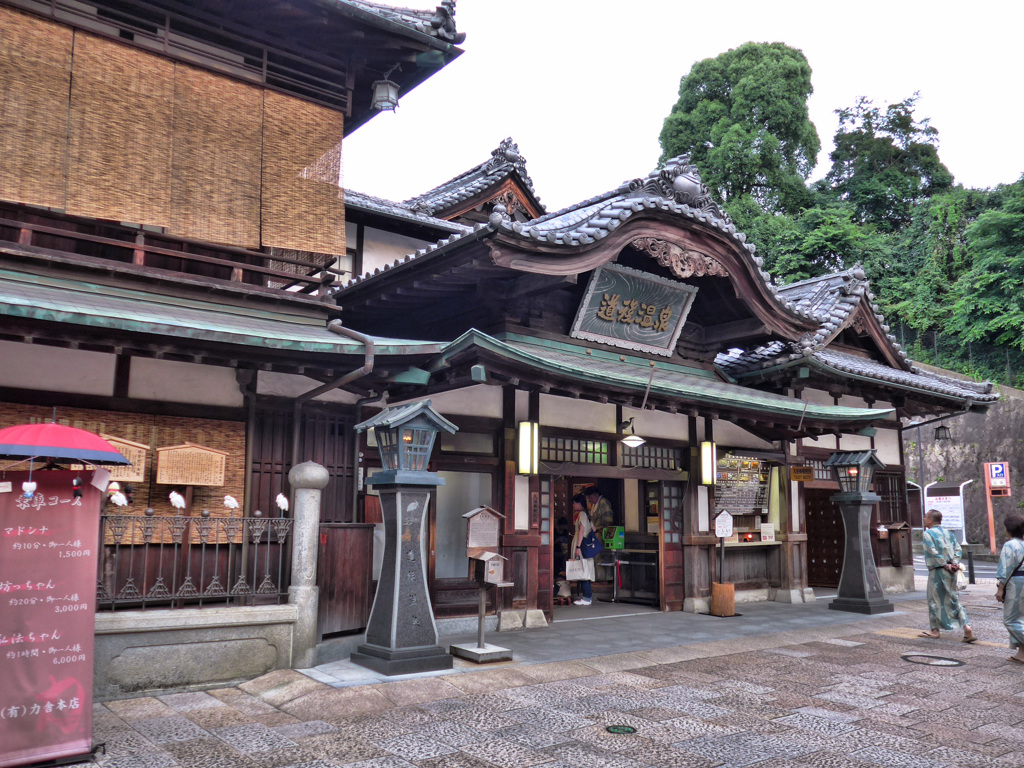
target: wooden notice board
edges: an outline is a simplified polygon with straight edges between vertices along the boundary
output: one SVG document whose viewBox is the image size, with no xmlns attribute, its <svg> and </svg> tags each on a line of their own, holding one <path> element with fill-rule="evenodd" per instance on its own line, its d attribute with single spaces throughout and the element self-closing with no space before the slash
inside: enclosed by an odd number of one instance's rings
<svg viewBox="0 0 1024 768">
<path fill-rule="evenodd" d="M 230 453 L 189 443 L 180 445 L 157 448 L 157 474 L 156 483 L 186 486 L 223 486 L 225 482 L 226 459 Z"/>
</svg>

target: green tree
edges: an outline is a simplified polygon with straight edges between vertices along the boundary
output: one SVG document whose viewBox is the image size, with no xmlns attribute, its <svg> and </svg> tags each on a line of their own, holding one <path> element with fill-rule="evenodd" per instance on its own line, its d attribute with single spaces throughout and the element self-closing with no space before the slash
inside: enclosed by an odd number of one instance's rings
<svg viewBox="0 0 1024 768">
<path fill-rule="evenodd" d="M 872 224 L 884 231 L 896 231 L 910 222 L 912 208 L 916 202 L 950 188 L 954 178 L 939 159 L 937 150 L 938 132 L 926 119 L 917 121 L 913 114 L 920 94 L 916 94 L 902 101 L 888 106 L 884 112 L 863 96 L 854 107 L 837 110 L 839 125 L 835 138 L 835 149 L 830 155 L 832 166 L 822 186 L 853 206 L 858 221 Z"/>
<path fill-rule="evenodd" d="M 1016 183 L 1002 188 L 998 194 L 1001 203 L 998 208 L 982 213 L 974 224 L 967 229 L 968 246 L 973 257 L 971 267 L 959 280 L 956 287 L 957 297 L 949 327 L 967 341 L 983 340 L 1024 350 L 1024 175 Z"/>
<path fill-rule="evenodd" d="M 809 208 L 796 218 L 795 225 L 789 232 L 774 263 L 774 274 L 781 282 L 792 282 L 819 276 L 849 268 L 858 263 L 863 265 L 870 276 L 886 270 L 890 256 L 890 250 L 885 238 L 853 222 L 851 208 L 841 205 Z"/>
<path fill-rule="evenodd" d="M 805 182 L 814 166 L 821 140 L 808 116 L 807 99 L 812 92 L 811 69 L 803 53 L 782 43 L 748 43 L 715 57 L 698 62 L 680 82 L 679 99 L 664 122 L 661 134 L 662 160 L 687 152 L 700 170 L 704 181 L 726 205 L 748 195 L 766 212 L 797 212 L 810 202 Z"/>
</svg>

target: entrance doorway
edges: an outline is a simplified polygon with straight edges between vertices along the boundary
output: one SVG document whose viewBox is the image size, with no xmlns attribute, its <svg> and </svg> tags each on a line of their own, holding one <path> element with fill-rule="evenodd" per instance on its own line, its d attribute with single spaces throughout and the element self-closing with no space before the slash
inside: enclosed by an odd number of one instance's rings
<svg viewBox="0 0 1024 768">
<path fill-rule="evenodd" d="M 808 585 L 814 587 L 838 588 L 841 577 L 845 550 L 845 533 L 840 510 L 829 498 L 837 491 L 826 489 L 805 489 L 805 501 L 808 544 Z"/>
</svg>

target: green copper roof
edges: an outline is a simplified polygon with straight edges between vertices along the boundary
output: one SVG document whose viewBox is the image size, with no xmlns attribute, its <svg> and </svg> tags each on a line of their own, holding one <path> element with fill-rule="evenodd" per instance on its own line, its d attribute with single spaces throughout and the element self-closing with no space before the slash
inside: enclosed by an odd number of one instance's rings
<svg viewBox="0 0 1024 768">
<path fill-rule="evenodd" d="M 0 269 L 0 315 L 113 330 L 152 334 L 187 340 L 224 343 L 309 353 L 361 354 L 363 346 L 360 342 L 328 331 L 325 316 L 281 311 L 261 307 L 210 302 L 126 288 L 75 281 L 65 278 Z M 441 348 L 440 344 L 382 338 L 377 341 L 377 354 L 406 354 L 435 352 Z"/>
<path fill-rule="evenodd" d="M 645 391 L 650 380 L 650 393 L 696 404 L 801 418 L 810 421 L 825 421 L 850 423 L 876 421 L 894 415 L 894 409 L 873 409 L 817 404 L 724 382 L 695 369 L 663 362 L 643 358 L 604 352 L 564 343 L 552 344 L 543 340 L 520 336 L 501 341 L 475 330 L 471 330 L 447 346 L 432 364 L 434 370 L 441 369 L 451 355 L 473 348 L 485 350 L 521 365 L 596 385 Z"/>
</svg>

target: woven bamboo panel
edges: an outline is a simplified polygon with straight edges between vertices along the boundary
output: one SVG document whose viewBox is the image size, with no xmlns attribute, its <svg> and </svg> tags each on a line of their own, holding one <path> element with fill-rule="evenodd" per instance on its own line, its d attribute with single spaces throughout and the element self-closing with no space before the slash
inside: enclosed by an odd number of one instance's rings
<svg viewBox="0 0 1024 768">
<path fill-rule="evenodd" d="M 259 247 L 260 169 L 262 114 L 261 90 L 180 63 L 176 67 L 171 199 L 171 234 L 212 242 L 252 248 Z"/>
<path fill-rule="evenodd" d="M 294 98 L 268 91 L 264 97 L 262 227 L 262 245 L 320 254 L 345 254 L 344 204 L 339 182 L 343 117 L 340 113 Z"/>
<path fill-rule="evenodd" d="M 170 173 L 174 83 L 174 64 L 166 59 L 113 42 L 82 33 L 76 33 L 74 48 L 74 75 L 72 84 L 67 212 L 79 215 L 167 227 L 170 220 Z"/>
<path fill-rule="evenodd" d="M 32 17 L 0 6 L 0 199 L 29 204 L 61 208 L 65 207 L 66 163 L 66 146 L 68 122 L 68 99 L 71 71 L 72 33 L 69 28 Z"/>
</svg>

